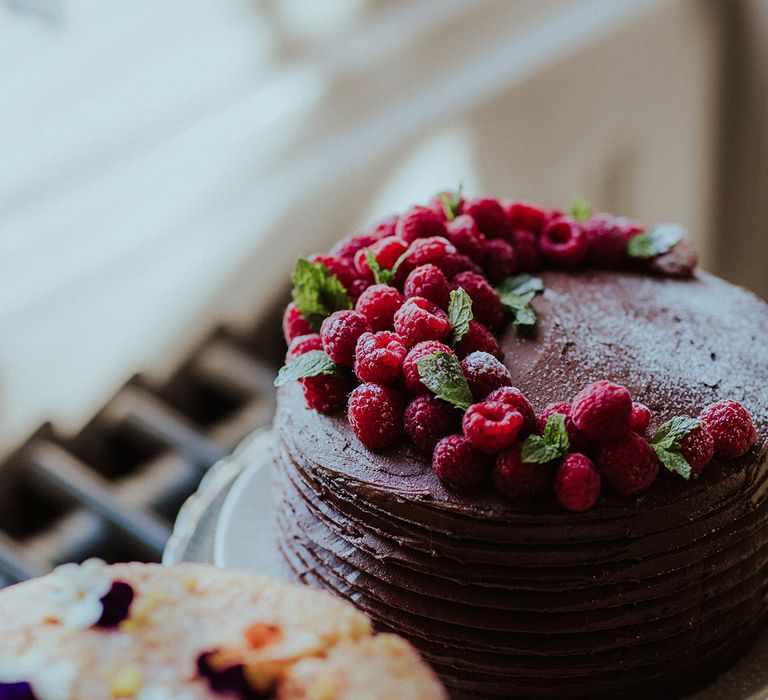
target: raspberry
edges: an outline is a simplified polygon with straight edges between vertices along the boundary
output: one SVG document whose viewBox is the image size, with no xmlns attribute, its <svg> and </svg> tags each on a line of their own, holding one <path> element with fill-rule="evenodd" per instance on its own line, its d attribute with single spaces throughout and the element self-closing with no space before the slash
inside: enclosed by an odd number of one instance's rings
<svg viewBox="0 0 768 700">
<path fill-rule="evenodd" d="M 524 421 L 523 417 L 515 408 L 508 404 L 486 400 L 472 405 L 466 410 L 462 422 L 462 427 L 464 434 L 474 448 L 489 454 L 497 453 L 511 446 L 516 440 Z"/>
<path fill-rule="evenodd" d="M 446 436 L 437 442 L 432 457 L 432 467 L 437 476 L 442 480 L 455 488 L 463 490 L 471 490 L 482 486 L 487 480 L 491 465 L 490 458 L 472 447 L 466 437 L 462 435 L 455 434 Z"/>
<path fill-rule="evenodd" d="M 374 255 L 376 260 L 381 267 L 388 270 L 392 268 L 399 258 L 408 248 L 407 244 L 401 239 L 395 236 L 390 236 L 381 239 L 372 244 L 369 249 Z M 373 274 L 367 261 L 367 253 L 366 249 L 360 249 L 355 256 L 355 266 L 359 273 L 373 280 Z"/>
<path fill-rule="evenodd" d="M 471 216 L 465 215 L 460 215 L 447 224 L 447 232 L 446 236 L 459 252 L 464 254 L 476 261 L 481 260 L 485 257 L 487 249 L 488 242 L 486 238 L 480 231 L 475 221 Z"/>
<path fill-rule="evenodd" d="M 600 446 L 596 462 L 597 469 L 601 476 L 614 491 L 622 495 L 628 495 L 645 490 L 652 484 L 658 475 L 659 463 L 653 450 L 647 441 L 633 432 L 629 432 L 619 439 L 605 443 Z"/>
<path fill-rule="evenodd" d="M 290 344 L 294 338 L 312 333 L 312 329 L 309 323 L 304 317 L 298 309 L 295 302 L 290 302 L 287 306 L 283 314 L 282 325 L 284 337 L 287 344 Z"/>
<path fill-rule="evenodd" d="M 446 255 L 457 252 L 455 247 L 447 238 L 440 236 L 424 238 L 415 240 L 410 246 L 408 250 L 407 262 L 410 266 L 411 270 L 422 265 L 430 263 L 434 264 L 440 267 L 440 262 Z"/>
<path fill-rule="evenodd" d="M 588 246 L 586 238 L 579 223 L 570 217 L 564 216 L 553 220 L 545 226 L 539 239 L 539 249 L 546 262 L 557 267 L 570 268 L 575 267 L 584 260 L 588 251 Z"/>
<path fill-rule="evenodd" d="M 349 294 L 353 302 L 356 303 L 364 292 L 370 287 L 372 283 L 371 280 L 363 278 L 359 278 L 354 281 L 348 289 Z"/>
<path fill-rule="evenodd" d="M 589 218 L 582 226 L 588 245 L 588 252 L 587 259 L 591 264 L 603 267 L 616 268 L 624 267 L 629 261 L 627 246 L 631 237 L 645 230 L 636 223 L 626 218 L 613 217 L 609 214 L 598 214 Z"/>
<path fill-rule="evenodd" d="M 286 361 L 310 351 L 323 349 L 321 336 L 317 333 L 310 333 L 302 336 L 298 336 L 291 341 L 286 354 Z"/>
<path fill-rule="evenodd" d="M 446 221 L 445 205 L 441 195 L 446 195 L 453 200 L 456 198 L 458 193 L 447 191 L 443 191 L 434 195 L 430 200 L 428 207 L 437 214 L 441 220 Z M 463 198 L 459 198 L 458 204 L 459 212 L 464 203 Z"/>
<path fill-rule="evenodd" d="M 691 468 L 691 473 L 697 476 L 712 459 L 714 455 L 714 441 L 704 424 L 700 424 L 686 435 L 680 442 L 680 454 L 688 463 Z"/>
<path fill-rule="evenodd" d="M 431 209 L 423 206 L 415 205 L 408 210 L 399 220 L 397 224 L 396 233 L 403 240 L 409 244 L 418 239 L 446 235 L 445 225 L 441 216 Z"/>
<path fill-rule="evenodd" d="M 437 266 L 442 270 L 448 279 L 452 279 L 456 274 L 467 271 L 482 274 L 482 268 L 473 261 L 466 255 L 457 252 L 444 254 L 440 259 L 436 261 Z"/>
<path fill-rule="evenodd" d="M 488 353 L 478 351 L 470 354 L 461 361 L 461 366 L 475 401 L 482 401 L 493 391 L 504 386 L 511 386 L 512 380 L 508 370 L 500 361 Z"/>
<path fill-rule="evenodd" d="M 453 355 L 453 351 L 446 345 L 437 341 L 429 340 L 417 344 L 408 352 L 403 363 L 403 372 L 404 382 L 406 390 L 412 394 L 423 394 L 429 391 L 426 386 L 422 383 L 418 369 L 417 362 L 422 357 L 438 352 L 446 352 Z"/>
<path fill-rule="evenodd" d="M 630 429 L 639 435 L 644 436 L 646 435 L 650 422 L 652 414 L 649 408 L 643 404 L 638 402 L 632 402 L 632 411 L 630 423 Z"/>
<path fill-rule="evenodd" d="M 421 297 L 433 302 L 445 310 L 449 303 L 450 287 L 447 279 L 442 271 L 433 264 L 427 264 L 416 268 L 409 274 L 405 282 L 403 290 L 405 298 Z"/>
<path fill-rule="evenodd" d="M 507 215 L 498 200 L 492 198 L 482 197 L 465 202 L 462 208 L 462 213 L 471 216 L 476 222 L 480 232 L 488 238 L 497 238 L 510 239 L 511 229 Z"/>
<path fill-rule="evenodd" d="M 315 263 L 319 262 L 325 265 L 331 274 L 335 275 L 348 291 L 359 275 L 353 265 L 347 260 L 343 258 L 330 255 L 314 254 L 307 259 L 311 262 Z"/>
<path fill-rule="evenodd" d="M 472 310 L 474 318 L 485 325 L 491 327 L 497 327 L 501 325 L 504 319 L 504 309 L 499 295 L 482 275 L 471 272 L 461 272 L 453 277 L 452 283 L 455 288 L 463 288 L 472 299 Z"/>
<path fill-rule="evenodd" d="M 535 234 L 527 230 L 518 230 L 514 232 L 512 240 L 517 257 L 519 270 L 525 272 L 537 271 L 540 265 L 540 257 L 538 240 Z"/>
<path fill-rule="evenodd" d="M 593 446 L 591 440 L 575 426 L 571 417 L 571 404 L 567 402 L 558 402 L 547 405 L 543 411 L 538 415 L 536 420 L 537 424 L 536 432 L 542 435 L 547 422 L 553 413 L 561 413 L 566 416 L 566 428 L 569 439 L 570 450 L 574 452 L 585 453 L 590 452 Z"/>
<path fill-rule="evenodd" d="M 319 375 L 312 377 L 305 378 L 298 380 L 302 386 L 305 402 L 307 407 L 324 414 L 331 414 L 343 409 L 346 403 L 347 397 L 353 386 L 352 382 L 349 377 L 338 375 Z"/>
<path fill-rule="evenodd" d="M 485 273 L 489 280 L 494 283 L 499 283 L 516 273 L 518 269 L 518 256 L 513 245 L 506 241 L 501 239 L 494 239 L 487 242 L 486 251 L 486 257 L 484 263 Z"/>
<path fill-rule="evenodd" d="M 548 213 L 542 208 L 535 204 L 522 201 L 516 201 L 504 200 L 502 204 L 510 224 L 513 229 L 524 229 L 538 234 L 541 231 L 548 219 Z"/>
<path fill-rule="evenodd" d="M 514 407 L 521 415 L 523 419 L 523 423 L 519 433 L 519 437 L 526 437 L 537 430 L 537 420 L 533 407 L 520 389 L 510 386 L 505 386 L 491 392 L 486 398 L 486 401 L 500 402 Z"/>
<path fill-rule="evenodd" d="M 422 395 L 414 398 L 406 408 L 404 418 L 404 425 L 405 431 L 416 445 L 423 451 L 431 454 L 438 440 L 446 436 L 461 430 L 461 414 L 449 404 L 431 395 Z"/>
<path fill-rule="evenodd" d="M 391 215 L 388 219 L 384 220 L 377 224 L 369 234 L 377 240 L 396 235 L 396 230 L 399 219 L 399 215 Z"/>
<path fill-rule="evenodd" d="M 417 343 L 427 340 L 443 340 L 450 333 L 451 325 L 446 312 L 429 300 L 419 297 L 413 297 L 406 300 L 399 310 L 394 315 L 394 330 L 401 336 L 407 347 L 411 347 Z"/>
<path fill-rule="evenodd" d="M 590 459 L 581 453 L 569 453 L 562 461 L 556 473 L 554 485 L 555 494 L 558 502 L 563 508 L 572 512 L 582 512 L 591 508 L 599 499 L 601 484 L 601 478 Z"/>
<path fill-rule="evenodd" d="M 458 342 L 454 344 L 454 350 L 459 358 L 463 358 L 472 353 L 478 351 L 485 352 L 501 359 L 501 351 L 497 340 L 490 330 L 480 323 L 474 320 L 470 320 L 468 332 Z"/>
<path fill-rule="evenodd" d="M 602 380 L 586 386 L 577 394 L 572 403 L 571 417 L 575 426 L 593 440 L 600 442 L 609 441 L 620 437 L 630 430 L 632 415 L 632 400 L 629 391 L 624 387 L 608 381 Z"/>
<path fill-rule="evenodd" d="M 727 399 L 709 405 L 702 410 L 700 416 L 706 428 L 713 439 L 715 454 L 727 458 L 734 458 L 745 454 L 756 440 L 756 432 L 751 416 L 745 407 L 736 400 Z"/>
<path fill-rule="evenodd" d="M 371 246 L 380 238 L 374 234 L 364 233 L 350 236 L 338 242 L 331 250 L 331 254 L 340 258 L 344 259 L 348 262 L 354 264 L 354 260 L 356 253 L 360 250 Z"/>
<path fill-rule="evenodd" d="M 517 443 L 497 456 L 492 473 L 492 477 L 495 488 L 502 496 L 510 500 L 517 500 L 530 498 L 541 494 L 548 490 L 552 481 L 553 468 L 551 463 L 543 464 L 522 462 L 521 457 L 522 443 Z"/>
<path fill-rule="evenodd" d="M 381 449 L 389 445 L 399 438 L 403 429 L 404 401 L 402 395 L 392 388 L 373 383 L 364 383 L 355 388 L 350 395 L 347 414 L 350 425 L 360 441 L 369 449 Z"/>
<path fill-rule="evenodd" d="M 397 334 L 387 331 L 382 331 L 377 333 L 366 332 L 361 335 L 357 342 L 356 348 L 354 370 L 361 382 L 373 382 L 381 384 L 391 384 L 399 377 L 407 351 Z"/>
<path fill-rule="evenodd" d="M 349 310 L 342 310 L 335 312 L 322 321 L 320 333 L 325 351 L 335 364 L 343 366 L 352 366 L 355 358 L 355 347 L 359 337 L 365 332 L 370 330 L 367 320 L 360 312 Z"/>
<path fill-rule="evenodd" d="M 373 331 L 390 330 L 393 326 L 393 318 L 396 311 L 402 306 L 404 299 L 400 292 L 394 288 L 383 284 L 370 285 L 361 295 L 356 302 L 355 309 L 365 317 Z"/>
</svg>

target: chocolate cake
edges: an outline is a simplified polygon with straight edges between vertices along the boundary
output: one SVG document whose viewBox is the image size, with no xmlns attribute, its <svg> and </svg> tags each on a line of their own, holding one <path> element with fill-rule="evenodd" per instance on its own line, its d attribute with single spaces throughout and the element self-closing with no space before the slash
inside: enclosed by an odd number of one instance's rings
<svg viewBox="0 0 768 700">
<path fill-rule="evenodd" d="M 599 500 L 575 513 L 562 507 L 549 486 L 545 494 L 509 500 L 491 486 L 489 477 L 479 488 L 461 489 L 436 475 L 434 459 L 405 436 L 378 450 L 365 447 L 345 414 L 325 415 L 306 406 L 300 382 L 289 382 L 279 390 L 273 481 L 279 548 L 290 576 L 354 602 L 382 629 L 405 635 L 434 667 L 455 698 L 555 698 L 676 697 L 707 682 L 740 655 L 765 621 L 768 552 L 768 306 L 748 292 L 701 271 L 688 269 L 684 277 L 651 275 L 626 260 L 613 260 L 608 271 L 593 264 L 540 272 L 544 292 L 532 300 L 536 325 L 500 327 L 496 334 L 511 383 L 528 397 L 538 414 L 550 403 L 571 399 L 588 383 L 606 379 L 624 387 L 651 410 L 653 418 L 648 440 L 661 461 L 659 478 L 629 494 L 615 488 L 601 466 L 601 448 L 585 448 L 604 478 Z M 698 416 L 703 407 L 727 398 L 748 407 L 758 437 L 744 453 L 730 460 L 709 451 L 706 467 L 684 479 L 669 469 L 655 429 L 677 416 Z"/>
</svg>

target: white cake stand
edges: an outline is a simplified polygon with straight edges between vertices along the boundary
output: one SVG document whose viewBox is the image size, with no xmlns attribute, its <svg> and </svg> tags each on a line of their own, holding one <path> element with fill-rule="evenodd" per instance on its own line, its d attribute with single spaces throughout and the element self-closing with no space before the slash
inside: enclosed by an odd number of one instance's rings
<svg viewBox="0 0 768 700">
<path fill-rule="evenodd" d="M 268 468 L 271 452 L 271 437 L 267 431 L 250 438 L 229 458 L 214 466 L 198 492 L 183 507 L 164 557 L 164 563 L 171 564 L 183 561 L 208 561 L 219 566 L 280 577 L 284 576 L 272 529 L 272 509 Z M 768 700 L 768 629 L 763 632 L 748 653 L 733 667 L 706 689 L 692 695 L 686 696 L 685 700 Z"/>
</svg>

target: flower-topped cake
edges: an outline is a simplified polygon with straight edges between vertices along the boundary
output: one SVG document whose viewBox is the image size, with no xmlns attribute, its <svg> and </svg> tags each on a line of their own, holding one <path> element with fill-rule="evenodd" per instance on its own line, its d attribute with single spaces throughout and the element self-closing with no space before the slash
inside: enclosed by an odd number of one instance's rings
<svg viewBox="0 0 768 700">
<path fill-rule="evenodd" d="M 297 261 L 292 301 L 283 317 L 288 354 L 278 378 L 277 448 L 274 475 L 279 545 L 291 575 L 354 600 L 381 626 L 405 633 L 432 663 L 457 697 L 608 697 L 691 688 L 722 668 L 749 639 L 763 614 L 766 567 L 765 448 L 768 420 L 768 308 L 753 296 L 697 269 L 695 248 L 684 230 L 670 223 L 648 228 L 627 219 L 592 212 L 580 198 L 568 214 L 529 203 L 447 193 L 337 244 L 331 252 Z"/>
<path fill-rule="evenodd" d="M 418 700 L 444 700 L 445 692 L 408 643 L 392 635 L 372 635 L 368 618 L 349 605 L 323 594 L 262 577 L 224 571 L 201 565 L 168 566 L 134 564 L 108 566 L 97 560 L 65 565 L 48 576 L 0 591 L 0 700 L 107 700 L 114 698 L 165 700 L 239 699 L 244 700 L 320 700 L 409 697 Z"/>
</svg>

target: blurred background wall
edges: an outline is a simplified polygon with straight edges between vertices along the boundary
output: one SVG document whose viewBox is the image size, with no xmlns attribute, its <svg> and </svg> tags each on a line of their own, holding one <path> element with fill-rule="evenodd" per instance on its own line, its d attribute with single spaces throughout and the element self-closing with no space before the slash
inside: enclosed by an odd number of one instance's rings
<svg viewBox="0 0 768 700">
<path fill-rule="evenodd" d="M 0 0 L 0 452 L 7 451 L 49 417 L 63 430 L 75 430 L 130 376 L 141 369 L 162 378 L 216 324 L 244 327 L 267 315 L 285 297 L 292 260 L 438 190 L 463 182 L 468 192 L 523 197 L 563 207 L 579 192 L 596 206 L 651 223 L 669 219 L 688 225 L 700 244 L 705 267 L 768 296 L 768 0 L 732 0 L 250 0 Z"/>
</svg>

